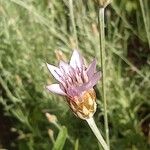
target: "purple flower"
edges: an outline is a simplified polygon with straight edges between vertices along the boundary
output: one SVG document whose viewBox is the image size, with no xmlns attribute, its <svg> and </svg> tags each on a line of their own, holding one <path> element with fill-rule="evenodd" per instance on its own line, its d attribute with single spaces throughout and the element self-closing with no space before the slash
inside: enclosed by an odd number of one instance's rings
<svg viewBox="0 0 150 150">
<path fill-rule="evenodd" d="M 48 68 L 51 73 L 59 83 L 57 84 L 52 84 L 46 87 L 51 92 L 66 96 L 70 107 L 76 115 L 83 119 L 87 118 L 90 112 L 94 112 L 95 110 L 93 100 L 95 101 L 96 97 L 93 88 L 97 83 L 101 76 L 101 72 L 96 72 L 96 60 L 94 59 L 91 64 L 87 67 L 85 66 L 84 61 L 84 60 L 77 50 L 74 50 L 69 64 L 63 61 L 60 61 L 59 66 L 60 67 L 58 67 L 48 64 L 47 65 Z M 80 113 L 84 111 L 85 112 L 81 115 L 83 116 L 83 114 L 87 114 L 83 117 L 76 113 L 78 112 Z M 84 105 L 83 102 L 85 103 L 86 100 L 87 106 Z M 92 109 L 90 105 L 92 105 L 94 109 Z M 83 106 L 80 105 L 82 104 Z"/>
</svg>

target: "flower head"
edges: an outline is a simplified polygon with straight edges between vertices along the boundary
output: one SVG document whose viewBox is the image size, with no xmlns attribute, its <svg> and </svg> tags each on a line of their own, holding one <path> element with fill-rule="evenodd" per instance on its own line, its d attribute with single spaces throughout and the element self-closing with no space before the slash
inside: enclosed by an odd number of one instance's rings
<svg viewBox="0 0 150 150">
<path fill-rule="evenodd" d="M 96 110 L 96 97 L 95 92 L 93 88 L 97 83 L 101 76 L 101 72 L 96 72 L 96 60 L 94 59 L 92 63 L 87 67 L 85 66 L 84 61 L 84 60 L 77 50 L 74 50 L 69 64 L 63 61 L 60 61 L 59 66 L 60 67 L 58 67 L 48 64 L 47 65 L 48 68 L 51 73 L 59 83 L 57 84 L 52 84 L 46 87 L 51 92 L 66 96 L 67 97 L 67 101 L 70 107 L 74 113 L 76 115 L 82 119 L 86 119 L 92 117 L 94 113 Z"/>
</svg>

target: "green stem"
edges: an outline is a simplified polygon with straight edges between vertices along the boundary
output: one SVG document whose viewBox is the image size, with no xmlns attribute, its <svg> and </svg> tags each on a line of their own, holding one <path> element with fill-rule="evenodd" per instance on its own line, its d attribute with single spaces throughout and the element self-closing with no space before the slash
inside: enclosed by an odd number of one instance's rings
<svg viewBox="0 0 150 150">
<path fill-rule="evenodd" d="M 105 150 L 109 150 L 109 147 L 107 145 L 100 132 L 98 129 L 98 127 L 97 127 L 93 118 L 90 118 L 86 120 L 91 129 L 97 138 L 98 140 L 101 144 L 104 149 Z"/>
<path fill-rule="evenodd" d="M 146 33 L 149 46 L 150 48 L 150 37 L 149 34 L 150 36 L 148 26 L 146 19 L 146 14 L 144 8 L 143 0 L 139 0 L 142 13 L 144 24 Z"/>
<path fill-rule="evenodd" d="M 106 79 L 105 60 L 106 60 L 105 57 L 105 31 L 104 27 L 105 29 L 104 22 L 104 12 L 105 8 L 101 8 L 101 7 L 99 8 L 98 19 L 99 30 L 100 46 L 100 50 L 101 66 L 103 75 L 102 82 L 102 95 L 104 103 L 104 117 L 105 129 L 106 139 L 108 147 L 109 147 L 109 131 L 108 124 L 107 109 L 106 93 Z"/>
<path fill-rule="evenodd" d="M 76 28 L 74 15 L 73 6 L 73 0 L 69 0 L 69 4 L 70 14 L 72 24 L 73 30 L 73 34 L 75 41 L 77 49 L 78 47 L 78 41 Z"/>
</svg>

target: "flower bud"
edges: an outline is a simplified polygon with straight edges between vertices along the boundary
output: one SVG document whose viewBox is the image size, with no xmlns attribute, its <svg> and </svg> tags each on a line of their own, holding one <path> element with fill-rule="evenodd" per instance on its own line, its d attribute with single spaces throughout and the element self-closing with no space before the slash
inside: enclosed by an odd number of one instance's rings
<svg viewBox="0 0 150 150">
<path fill-rule="evenodd" d="M 81 96 L 77 97 L 77 96 L 70 100 L 69 98 L 68 101 L 68 102 L 71 109 L 76 116 L 82 119 L 84 119 L 84 120 L 89 118 L 93 116 L 96 110 L 96 95 L 94 89 L 90 89 L 90 90 L 83 92 Z"/>
<path fill-rule="evenodd" d="M 95 37 L 96 36 L 99 34 L 97 27 L 97 26 L 94 22 L 92 25 L 92 31 Z"/>
<path fill-rule="evenodd" d="M 55 53 L 57 60 L 61 61 L 60 60 L 66 61 L 66 57 L 64 53 L 63 52 L 59 50 L 55 50 Z"/>
<path fill-rule="evenodd" d="M 104 8 L 112 2 L 112 0 L 95 0 L 95 1 L 100 7 Z"/>
<path fill-rule="evenodd" d="M 48 129 L 48 133 L 50 137 L 53 137 L 54 135 L 54 133 L 52 129 Z"/>
<path fill-rule="evenodd" d="M 45 113 L 46 116 L 50 124 L 51 123 L 56 123 L 57 121 L 57 117 L 54 115 L 47 113 Z"/>
</svg>

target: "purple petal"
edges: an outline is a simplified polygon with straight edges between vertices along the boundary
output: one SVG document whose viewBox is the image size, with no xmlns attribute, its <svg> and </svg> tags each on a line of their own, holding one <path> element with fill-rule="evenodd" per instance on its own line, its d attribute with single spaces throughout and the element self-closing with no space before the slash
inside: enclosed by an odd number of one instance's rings
<svg viewBox="0 0 150 150">
<path fill-rule="evenodd" d="M 72 71 L 71 66 L 66 63 L 67 62 L 61 61 L 60 60 L 59 67 L 63 74 L 64 72 L 66 74 L 67 73 L 68 74 Z"/>
<path fill-rule="evenodd" d="M 94 59 L 87 69 L 86 72 L 89 79 L 93 76 L 96 71 L 96 59 Z"/>
<path fill-rule="evenodd" d="M 82 91 L 79 91 L 77 87 L 69 87 L 66 92 L 69 97 L 72 97 L 80 95 Z"/>
<path fill-rule="evenodd" d="M 77 50 L 74 50 L 72 56 L 71 57 L 70 64 L 75 70 L 78 66 L 78 68 L 82 68 L 83 64 L 83 59 L 81 55 L 79 54 Z"/>
<path fill-rule="evenodd" d="M 91 79 L 90 78 L 89 82 L 83 84 L 82 86 L 78 87 L 78 91 L 84 91 L 88 90 L 92 88 L 97 84 L 101 77 L 101 72 L 96 72 L 98 73 L 95 73 Z"/>
<path fill-rule="evenodd" d="M 57 79 L 55 80 L 59 80 L 57 81 L 62 82 L 61 75 L 62 77 L 62 74 L 59 68 L 54 66 L 47 63 L 47 66 L 52 75 Z"/>
<path fill-rule="evenodd" d="M 96 85 L 100 79 L 102 75 L 100 71 L 96 73 L 95 73 L 91 79 L 90 80 L 88 84 L 89 87 L 92 87 Z"/>
<path fill-rule="evenodd" d="M 62 95 L 66 95 L 66 93 L 61 89 L 59 84 L 53 84 L 45 87 L 51 92 Z"/>
</svg>

